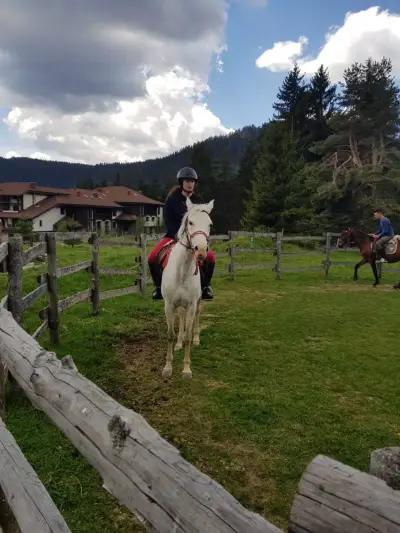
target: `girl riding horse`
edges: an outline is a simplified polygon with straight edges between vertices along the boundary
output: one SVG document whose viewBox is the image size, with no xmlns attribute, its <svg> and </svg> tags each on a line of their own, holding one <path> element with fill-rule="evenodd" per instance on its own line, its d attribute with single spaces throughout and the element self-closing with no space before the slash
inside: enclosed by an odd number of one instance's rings
<svg viewBox="0 0 400 533">
<path fill-rule="evenodd" d="M 148 264 L 155 288 L 153 292 L 153 299 L 157 300 L 162 299 L 161 288 L 162 273 L 163 271 L 160 259 L 160 255 L 165 247 L 175 242 L 177 233 L 180 227 L 183 218 L 187 211 L 187 206 L 186 201 L 189 197 L 192 202 L 198 200 L 195 194 L 196 186 L 199 180 L 196 171 L 190 167 L 184 167 L 179 170 L 177 174 L 178 185 L 171 190 L 167 197 L 165 205 L 165 220 L 167 231 L 166 235 L 160 240 L 148 256 Z M 215 254 L 209 249 L 207 255 L 200 266 L 200 272 L 202 292 L 202 299 L 209 300 L 213 299 L 213 292 L 210 284 L 214 270 L 215 264 Z"/>
</svg>

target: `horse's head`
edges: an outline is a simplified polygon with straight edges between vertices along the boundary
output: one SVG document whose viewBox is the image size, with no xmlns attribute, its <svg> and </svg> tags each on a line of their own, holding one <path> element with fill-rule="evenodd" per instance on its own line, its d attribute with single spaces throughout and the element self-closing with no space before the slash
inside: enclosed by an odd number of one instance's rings
<svg viewBox="0 0 400 533">
<path fill-rule="evenodd" d="M 198 261 L 203 261 L 206 257 L 208 250 L 209 235 L 212 222 L 209 215 L 213 208 L 214 200 L 211 201 L 207 204 L 193 204 L 188 197 L 187 202 L 187 213 L 183 219 L 178 235 L 178 239 L 184 242 L 185 245 L 192 250 L 195 257 Z"/>
<path fill-rule="evenodd" d="M 351 227 L 347 229 L 342 231 L 339 237 L 338 238 L 337 245 L 339 248 L 343 248 L 350 247 L 355 245 L 355 238 L 354 231 Z"/>
</svg>

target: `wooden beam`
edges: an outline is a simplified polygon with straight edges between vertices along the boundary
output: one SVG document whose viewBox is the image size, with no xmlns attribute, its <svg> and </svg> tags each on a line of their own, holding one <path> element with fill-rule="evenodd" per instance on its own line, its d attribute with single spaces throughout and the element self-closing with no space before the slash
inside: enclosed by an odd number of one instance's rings
<svg viewBox="0 0 400 533">
<path fill-rule="evenodd" d="M 2 263 L 6 258 L 8 254 L 8 243 L 6 242 L 4 242 L 0 244 L 0 263 Z"/>
<path fill-rule="evenodd" d="M 140 293 L 140 289 L 139 286 L 135 285 L 136 286 L 132 286 L 116 289 L 100 292 L 100 299 L 101 301 L 128 294 Z"/>
<path fill-rule="evenodd" d="M 30 464 L 26 459 L 12 435 L 5 426 L 2 420 L 0 420 L 0 484 L 6 500 L 15 518 L 22 533 L 31 533 L 35 532 L 48 533 L 68 533 L 70 530 L 53 501 Z"/>
<path fill-rule="evenodd" d="M 23 306 L 23 310 L 25 310 L 37 300 L 47 292 L 47 283 L 42 283 L 42 284 L 32 291 L 25 296 L 23 297 L 22 302 Z"/>
<path fill-rule="evenodd" d="M 23 252 L 23 265 L 25 265 L 33 261 L 40 256 L 45 255 L 46 255 L 46 243 L 43 242 L 36 245 Z"/>
<path fill-rule="evenodd" d="M 368 474 L 359 471 L 327 457 L 319 455 L 309 465 L 301 479 L 290 515 L 289 528 L 289 533 L 319 533 L 323 532 L 336 533 L 376 533 L 380 532 L 393 533 L 400 531 L 400 493 L 389 488 L 383 481 Z"/>
<path fill-rule="evenodd" d="M 229 533 L 279 533 L 278 529 L 261 516 L 247 510 L 220 485 L 182 458 L 178 450 L 165 441 L 145 420 L 142 416 L 120 405 L 97 386 L 78 373 L 71 359 L 67 357 L 61 361 L 53 354 L 46 351 L 15 322 L 8 311 L 0 308 L 0 352 L 16 380 L 36 407 L 44 411 L 103 477 L 104 487 L 129 509 L 141 516 L 150 530 L 165 533 L 203 533 L 208 532 Z"/>
</svg>

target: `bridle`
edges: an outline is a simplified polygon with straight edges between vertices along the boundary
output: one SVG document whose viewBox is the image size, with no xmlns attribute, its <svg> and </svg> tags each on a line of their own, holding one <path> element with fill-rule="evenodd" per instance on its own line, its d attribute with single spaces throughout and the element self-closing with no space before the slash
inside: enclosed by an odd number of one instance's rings
<svg viewBox="0 0 400 533">
<path fill-rule="evenodd" d="M 195 275 L 198 273 L 199 263 L 195 258 L 195 253 L 196 251 L 192 243 L 192 239 L 197 235 L 203 235 L 205 238 L 208 246 L 209 240 L 209 235 L 205 232 L 201 230 L 194 231 L 193 233 L 189 233 L 188 228 L 188 219 L 187 217 L 185 224 L 184 234 L 186 237 L 188 244 L 185 243 L 180 239 L 177 241 L 188 250 L 192 252 L 193 258 L 196 264 L 196 268 L 194 274 Z M 205 212 L 207 211 L 202 211 Z"/>
</svg>

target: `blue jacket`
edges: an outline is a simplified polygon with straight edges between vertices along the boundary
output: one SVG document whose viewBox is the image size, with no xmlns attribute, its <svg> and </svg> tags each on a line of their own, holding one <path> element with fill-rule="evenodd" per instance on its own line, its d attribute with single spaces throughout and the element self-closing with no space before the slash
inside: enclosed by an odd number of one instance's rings
<svg viewBox="0 0 400 533">
<path fill-rule="evenodd" d="M 167 237 L 174 238 L 180 227 L 183 218 L 187 210 L 186 201 L 186 197 L 182 193 L 180 187 L 170 194 L 167 198 L 164 211 L 165 221 L 167 231 L 165 236 Z M 190 198 L 193 203 L 200 203 L 200 200 L 194 193 Z"/>
<path fill-rule="evenodd" d="M 380 221 L 378 230 L 377 234 L 378 238 L 380 238 L 386 236 L 392 236 L 394 235 L 394 231 L 393 227 L 389 218 L 385 217 L 383 217 Z"/>
</svg>

